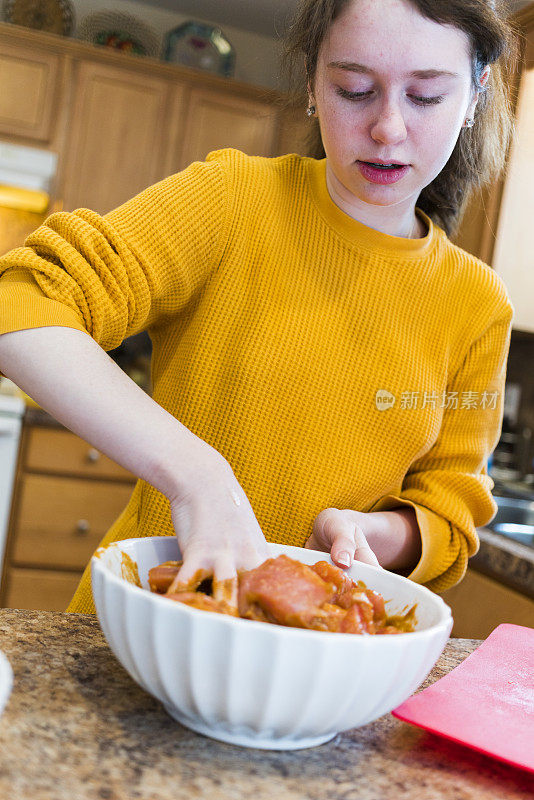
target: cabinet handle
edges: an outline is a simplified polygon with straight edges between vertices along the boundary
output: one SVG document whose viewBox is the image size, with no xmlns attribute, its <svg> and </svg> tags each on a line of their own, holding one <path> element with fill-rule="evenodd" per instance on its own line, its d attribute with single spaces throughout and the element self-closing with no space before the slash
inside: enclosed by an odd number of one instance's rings
<svg viewBox="0 0 534 800">
<path fill-rule="evenodd" d="M 99 461 L 101 456 L 100 452 L 94 448 L 90 448 L 92 449 L 89 449 L 86 456 L 86 460 L 91 463 L 95 463 Z"/>
<path fill-rule="evenodd" d="M 90 529 L 90 525 L 88 521 L 84 519 L 80 519 L 76 524 L 76 533 L 81 534 L 86 534 L 88 533 Z"/>
</svg>

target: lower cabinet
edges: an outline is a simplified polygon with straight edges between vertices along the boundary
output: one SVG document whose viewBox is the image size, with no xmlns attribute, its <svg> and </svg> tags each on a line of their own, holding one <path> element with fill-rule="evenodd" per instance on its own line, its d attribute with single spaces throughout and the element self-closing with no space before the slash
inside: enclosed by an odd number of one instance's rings
<svg viewBox="0 0 534 800">
<path fill-rule="evenodd" d="M 62 428 L 24 426 L 0 594 L 0 606 L 15 608 L 65 611 L 78 585 L 84 569 L 105 533 L 127 505 L 135 484 L 134 476 L 72 433 Z"/>
<path fill-rule="evenodd" d="M 13 563 L 53 568 L 59 566 L 68 569 L 83 570 L 89 557 L 94 551 L 112 523 L 126 505 L 131 494 L 131 486 L 127 484 L 111 483 L 100 480 L 89 480 L 75 477 L 63 478 L 55 476 L 27 474 L 21 488 L 17 532 L 13 543 L 12 558 Z"/>
<path fill-rule="evenodd" d="M 30 568 L 12 567 L 9 571 L 5 601 L 3 605 L 10 608 L 25 609 L 36 609 L 50 611 L 65 611 L 75 591 L 82 576 L 82 572 L 67 572 Z"/>
<path fill-rule="evenodd" d="M 499 624 L 510 623 L 534 628 L 534 600 L 500 583 L 496 580 L 469 568 L 464 578 L 459 584 L 440 594 L 444 601 L 451 607 L 454 623 L 451 637 L 485 639 Z"/>
</svg>

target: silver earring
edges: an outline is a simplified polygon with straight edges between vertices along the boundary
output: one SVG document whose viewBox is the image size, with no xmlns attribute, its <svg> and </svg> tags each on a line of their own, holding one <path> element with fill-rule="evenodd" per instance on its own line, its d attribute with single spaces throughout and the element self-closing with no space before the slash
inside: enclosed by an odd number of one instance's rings
<svg viewBox="0 0 534 800">
<path fill-rule="evenodd" d="M 475 122 L 474 118 L 470 118 L 466 119 L 463 127 L 469 128 L 473 127 L 473 126 Z"/>
<path fill-rule="evenodd" d="M 316 112 L 316 107 L 313 105 L 309 105 L 309 106 L 307 109 L 306 113 L 308 117 L 312 117 Z"/>
</svg>

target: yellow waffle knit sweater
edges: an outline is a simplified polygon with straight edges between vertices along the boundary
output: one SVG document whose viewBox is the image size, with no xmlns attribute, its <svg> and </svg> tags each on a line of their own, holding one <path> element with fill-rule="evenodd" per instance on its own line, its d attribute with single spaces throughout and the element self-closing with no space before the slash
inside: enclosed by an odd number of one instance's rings
<svg viewBox="0 0 534 800">
<path fill-rule="evenodd" d="M 408 577 L 439 592 L 459 582 L 479 544 L 475 528 L 489 522 L 497 511 L 485 462 L 499 439 L 513 308 L 501 279 L 491 268 L 450 242 L 443 230 L 417 209 L 428 228 L 426 237 L 414 240 L 386 235 L 354 220 L 333 204 L 325 183 L 325 161 L 291 155 L 274 158 L 250 157 L 235 149 L 222 149 L 151 187 L 103 217 L 87 209 L 52 214 L 21 246 L 0 259 L 0 333 L 52 324 L 84 330 L 107 350 L 117 347 L 125 337 L 147 329 L 153 342 L 152 378 L 154 399 L 228 460 L 251 503 L 267 541 L 303 546 L 318 512 L 328 507 L 375 511 L 414 507 L 423 542 L 421 560 Z M 173 535 L 168 500 L 148 483 L 138 480 L 130 501 L 101 544 L 130 537 Z M 88 567 L 67 610 L 94 613 Z"/>
</svg>

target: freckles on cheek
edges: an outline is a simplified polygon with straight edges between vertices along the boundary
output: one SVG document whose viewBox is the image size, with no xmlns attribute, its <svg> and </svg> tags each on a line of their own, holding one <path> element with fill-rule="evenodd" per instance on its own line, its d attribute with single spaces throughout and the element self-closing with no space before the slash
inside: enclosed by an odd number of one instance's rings
<svg viewBox="0 0 534 800">
<path fill-rule="evenodd" d="M 336 105 L 329 100 L 326 100 L 322 105 L 322 110 L 323 116 L 325 116 L 329 119 L 333 118 L 338 116 L 338 109 Z"/>
</svg>

